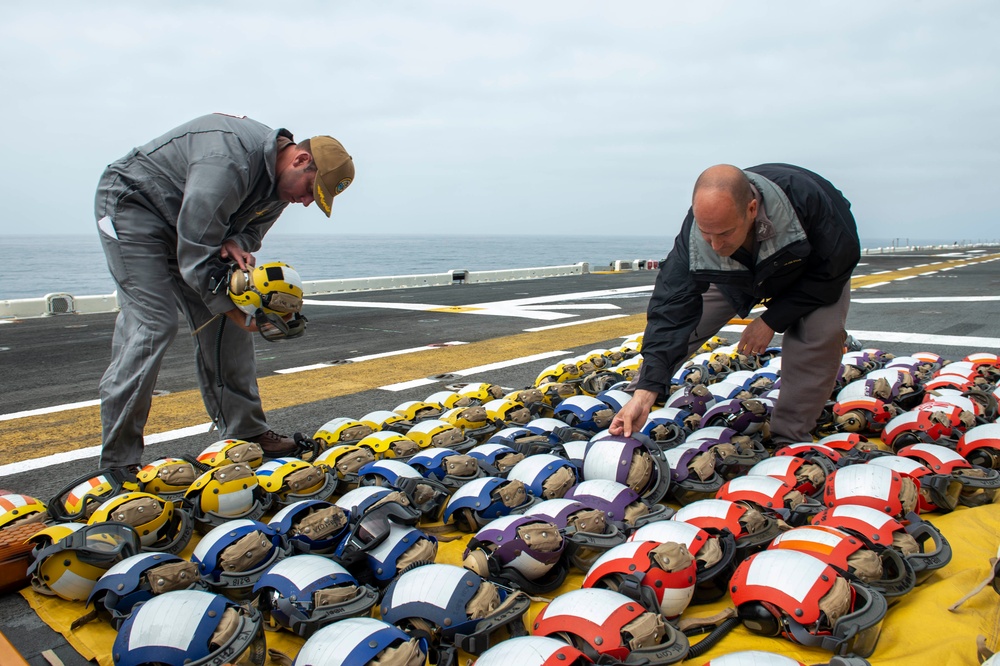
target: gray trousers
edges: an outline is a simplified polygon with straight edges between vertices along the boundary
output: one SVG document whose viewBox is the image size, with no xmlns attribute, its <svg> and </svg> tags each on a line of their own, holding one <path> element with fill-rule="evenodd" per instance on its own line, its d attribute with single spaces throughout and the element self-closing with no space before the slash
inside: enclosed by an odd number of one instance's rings
<svg viewBox="0 0 1000 666">
<path fill-rule="evenodd" d="M 850 301 L 850 286 L 848 282 L 837 302 L 817 309 L 797 321 L 784 332 L 782 340 L 780 392 L 770 420 L 771 433 L 774 440 L 796 442 L 814 440 L 811 434 L 826 402 L 831 397 L 841 363 L 846 335 L 845 325 Z M 703 296 L 703 311 L 701 319 L 689 339 L 689 355 L 694 354 L 703 343 L 717 333 L 736 313 L 720 291 L 713 285 Z"/>
<path fill-rule="evenodd" d="M 141 464 L 144 431 L 161 362 L 179 327 L 178 308 L 184 314 L 191 331 L 203 325 L 213 317 L 196 291 L 183 281 L 178 269 L 174 231 L 155 211 L 154 202 L 133 187 L 125 188 L 114 174 L 105 174 L 97 192 L 96 209 L 97 220 L 108 217 L 99 233 L 110 271 L 116 284 L 120 306 L 113 336 L 111 361 L 100 382 L 102 434 L 101 468 Z M 255 437 L 268 429 L 258 392 L 252 334 L 221 317 L 195 335 L 195 357 L 198 383 L 207 412 L 227 438 Z M 216 369 L 216 343 L 222 325 L 221 367 Z M 219 373 L 225 388 L 217 386 Z"/>
</svg>

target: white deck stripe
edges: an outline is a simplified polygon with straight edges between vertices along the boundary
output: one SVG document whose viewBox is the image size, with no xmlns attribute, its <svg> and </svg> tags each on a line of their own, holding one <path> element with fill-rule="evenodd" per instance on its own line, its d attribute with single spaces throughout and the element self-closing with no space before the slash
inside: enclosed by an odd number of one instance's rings
<svg viewBox="0 0 1000 666">
<path fill-rule="evenodd" d="M 101 401 L 98 399 L 65 404 L 11 413 L 0 415 L 0 421 L 16 419 L 26 417 L 52 413 L 74 409 L 99 405 Z"/>
<path fill-rule="evenodd" d="M 890 282 L 886 281 L 882 281 L 884 282 L 880 282 L 864 285 L 859 288 L 862 288 L 867 289 L 885 285 L 890 284 Z"/>
<path fill-rule="evenodd" d="M 467 344 L 469 343 L 458 341 L 452 341 L 436 345 L 432 345 L 403 349 L 380 353 L 349 358 L 344 361 L 353 363 L 376 359 L 436 349 L 446 346 L 454 346 Z M 274 371 L 278 374 L 288 374 L 334 366 L 334 364 L 322 363 L 308 365 L 278 370 Z"/>
<path fill-rule="evenodd" d="M 1000 338 L 969 336 L 958 336 L 895 332 L 859 330 L 849 330 L 848 332 L 863 343 L 874 342 L 893 342 L 926 345 L 930 348 L 934 346 L 949 346 L 972 347 L 995 348 L 1000 347 Z M 742 325 L 732 325 L 723 327 L 720 331 L 727 332 L 742 332 L 746 327 Z"/>
<path fill-rule="evenodd" d="M 559 328 L 584 324 L 615 319 L 630 316 L 628 315 L 621 314 L 617 315 L 612 315 L 604 317 L 575 321 L 539 327 L 522 329 L 526 332 L 535 332 Z"/>
<path fill-rule="evenodd" d="M 379 301 L 354 301 L 307 299 L 303 302 L 309 305 L 406 310 L 415 311 L 431 311 L 455 314 L 517 317 L 544 320 L 551 320 L 568 318 L 574 316 L 557 310 L 602 309 L 621 309 L 614 304 L 591 304 L 563 303 L 567 301 L 580 300 L 653 291 L 653 285 L 635 287 L 589 291 L 564 294 L 447 306 L 423 303 L 395 303 Z M 549 308 L 532 307 L 541 304 L 551 304 Z"/>
<path fill-rule="evenodd" d="M 852 298 L 851 303 L 885 304 L 896 303 L 921 303 L 944 302 L 975 302 L 1000 301 L 1000 296 L 951 296 L 947 297 L 897 297 L 893 298 L 885 297 L 861 298 Z"/>
<path fill-rule="evenodd" d="M 561 310 L 606 310 L 621 309 L 617 306 L 610 303 L 602 303 L 598 304 L 561 304 L 557 306 Z M 552 306 L 546 305 L 524 305 L 519 307 L 525 310 L 533 310 L 549 308 Z"/>
<path fill-rule="evenodd" d="M 509 300 L 471 304 L 470 307 L 481 306 L 485 307 L 499 305 L 515 305 L 520 306 L 544 303 L 557 303 L 561 301 L 585 299 L 624 294 L 636 293 L 653 290 L 653 285 L 634 287 L 580 292 Z"/>
<path fill-rule="evenodd" d="M 518 365 L 560 356 L 569 356 L 571 352 L 563 350 L 556 350 L 508 360 L 500 362 L 473 367 L 448 373 L 454 375 L 465 376 Z M 400 391 L 436 383 L 440 380 L 423 378 L 387 385 L 378 388 L 389 391 Z"/>
<path fill-rule="evenodd" d="M 426 378 L 419 379 L 377 387 L 383 390 L 391 391 L 395 392 L 438 383 L 438 380 L 434 380 Z"/>
<path fill-rule="evenodd" d="M 0 465 L 0 477 L 16 474 L 57 465 L 68 462 L 99 456 L 101 452 L 101 446 L 93 446 L 4 465 Z M 160 433 L 144 436 L 144 446 L 176 440 L 181 438 L 209 432 L 212 426 L 211 422 Z"/>
<path fill-rule="evenodd" d="M 414 303 L 399 303 L 368 301 L 348 301 L 330 300 L 304 299 L 303 304 L 312 306 L 365 308 L 392 309 L 416 311 L 425 311 L 438 309 L 446 306 L 432 304 Z"/>
<path fill-rule="evenodd" d="M 992 348 L 1000 347 L 1000 338 L 989 337 L 941 335 L 897 332 L 853 330 L 849 332 L 864 343 L 870 341 L 909 343 L 931 346 L 954 346 Z"/>
</svg>

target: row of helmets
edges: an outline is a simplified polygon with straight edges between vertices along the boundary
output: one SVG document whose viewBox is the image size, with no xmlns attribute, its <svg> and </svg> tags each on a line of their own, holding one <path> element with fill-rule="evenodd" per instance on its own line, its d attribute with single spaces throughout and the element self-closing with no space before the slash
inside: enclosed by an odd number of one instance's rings
<svg viewBox="0 0 1000 666">
<path fill-rule="evenodd" d="M 607 387 L 595 396 L 561 387 L 541 394 L 552 416 L 495 424 L 491 432 L 458 432 L 411 452 L 360 442 L 373 433 L 406 434 L 386 428 L 329 441 L 320 434 L 303 445 L 303 459 L 262 460 L 252 444 L 231 440 L 215 444 L 193 460 L 165 459 L 141 470 L 138 491 L 110 474 L 76 482 L 50 502 L 54 518 L 82 521 L 63 528 L 82 535 L 65 544 L 89 566 L 93 552 L 127 554 L 127 526 L 139 530 L 126 577 L 92 584 L 88 598 L 121 627 L 133 616 L 120 610 L 132 597 L 118 594 L 124 580 L 174 580 L 186 593 L 219 594 L 230 604 L 255 598 L 262 621 L 306 636 L 333 619 L 367 614 L 380 598 L 383 620 L 403 598 L 425 603 L 449 576 L 422 569 L 436 558 L 436 537 L 418 528 L 437 520 L 471 533 L 461 574 L 494 586 L 506 610 L 519 606 L 517 591 L 536 593 L 560 587 L 568 566 L 583 571 L 586 599 L 566 606 L 605 608 L 621 624 L 618 641 L 587 642 L 592 633 L 583 623 L 551 630 L 590 660 L 636 651 L 660 664 L 695 655 L 671 622 L 688 606 L 731 594 L 742 622 L 755 631 L 837 651 L 871 654 L 885 610 L 884 598 L 904 593 L 951 558 L 948 544 L 930 522 L 919 519 L 921 489 L 947 485 L 875 465 L 878 449 L 857 434 L 845 433 L 771 452 L 763 445 L 765 428 L 740 430 L 711 424 L 688 405 L 656 409 L 637 438 L 610 438 L 593 416 L 603 410 L 617 411 L 629 395 Z M 416 654 L 420 634 L 430 649 L 482 651 L 491 641 L 406 622 L 408 654 Z M 174 555 L 192 526 L 204 534 L 190 563 Z M 510 394 L 485 383 L 463 409 L 483 406 Z M 304 610 L 294 602 L 340 584 L 348 587 Z M 776 574 L 791 565 L 809 572 L 794 590 Z M 633 620 L 652 632 L 642 642 L 649 654 L 619 638 L 639 630 Z M 540 639 L 546 627 L 560 626 L 560 603 L 533 632 Z M 153 530 L 143 521 L 156 512 L 171 529 Z M 394 587 L 417 567 L 423 571 L 407 579 L 408 595 L 395 595 Z M 63 541 L 52 534 L 39 537 L 40 552 Z M 146 575 L 155 566 L 176 567 L 177 574 Z M 518 621 L 497 624 L 515 636 L 521 615 L 512 610 Z M 409 428 L 432 421 L 415 410 Z M 147 602 L 161 595 L 152 588 L 136 592 Z M 811 625 L 793 621 L 804 614 L 821 618 Z M 16 519 L 33 514 L 27 497 Z M 764 584 L 731 586 L 741 576 Z M 269 524 L 258 521 L 269 509 L 278 509 Z M 792 607 L 805 591 L 808 608 Z M 632 604 L 629 613 L 615 611 L 615 603 Z M 683 505 L 676 513 L 663 500 Z M 989 485 L 971 494 L 990 495 Z M 464 451 L 435 444 L 457 443 Z M 757 381 L 770 379 L 757 367 Z"/>
</svg>

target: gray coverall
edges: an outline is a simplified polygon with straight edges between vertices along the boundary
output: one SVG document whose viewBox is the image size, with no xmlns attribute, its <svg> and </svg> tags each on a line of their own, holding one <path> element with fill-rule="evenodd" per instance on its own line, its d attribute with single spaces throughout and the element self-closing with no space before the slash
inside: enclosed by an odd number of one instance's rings
<svg viewBox="0 0 1000 666">
<path fill-rule="evenodd" d="M 224 240 L 233 239 L 248 253 L 259 250 L 264 235 L 288 203 L 277 199 L 275 167 L 279 137 L 293 138 L 286 129 L 275 130 L 250 119 L 215 114 L 197 118 L 134 150 L 108 167 L 100 179 L 94 204 L 99 233 L 120 304 L 112 344 L 112 360 L 101 381 L 102 467 L 121 467 L 141 463 L 144 430 L 162 357 L 178 331 L 178 307 L 192 331 L 235 306 L 224 289 L 214 294 L 209 287 L 210 278 L 224 265 L 219 253 Z M 255 437 L 268 430 L 258 391 L 252 334 L 221 317 L 195 335 L 197 376 L 206 410 L 227 438 Z M 222 326 L 220 368 L 216 367 L 216 342 Z"/>
</svg>

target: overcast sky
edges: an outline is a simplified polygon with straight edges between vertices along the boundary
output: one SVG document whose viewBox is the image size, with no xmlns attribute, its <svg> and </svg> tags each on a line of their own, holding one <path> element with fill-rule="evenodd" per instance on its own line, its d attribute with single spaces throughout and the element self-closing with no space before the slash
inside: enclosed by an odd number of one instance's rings
<svg viewBox="0 0 1000 666">
<path fill-rule="evenodd" d="M 94 233 L 93 190 L 105 164 L 195 115 L 218 111 L 246 115 L 304 138 L 321 133 L 339 137 L 356 161 L 357 177 L 328 220 L 314 207 L 291 206 L 271 233 L 603 234 L 612 239 L 674 235 L 687 208 L 694 179 L 707 166 L 724 162 L 745 166 L 771 161 L 793 162 L 824 174 L 851 199 L 862 237 L 997 239 L 1000 180 L 1000 5 L 995 0 L 934 2 L 705 2 L 459 1 L 117 2 L 52 0 L 0 3 L 0 120 L 3 126 L 0 233 Z"/>
</svg>

